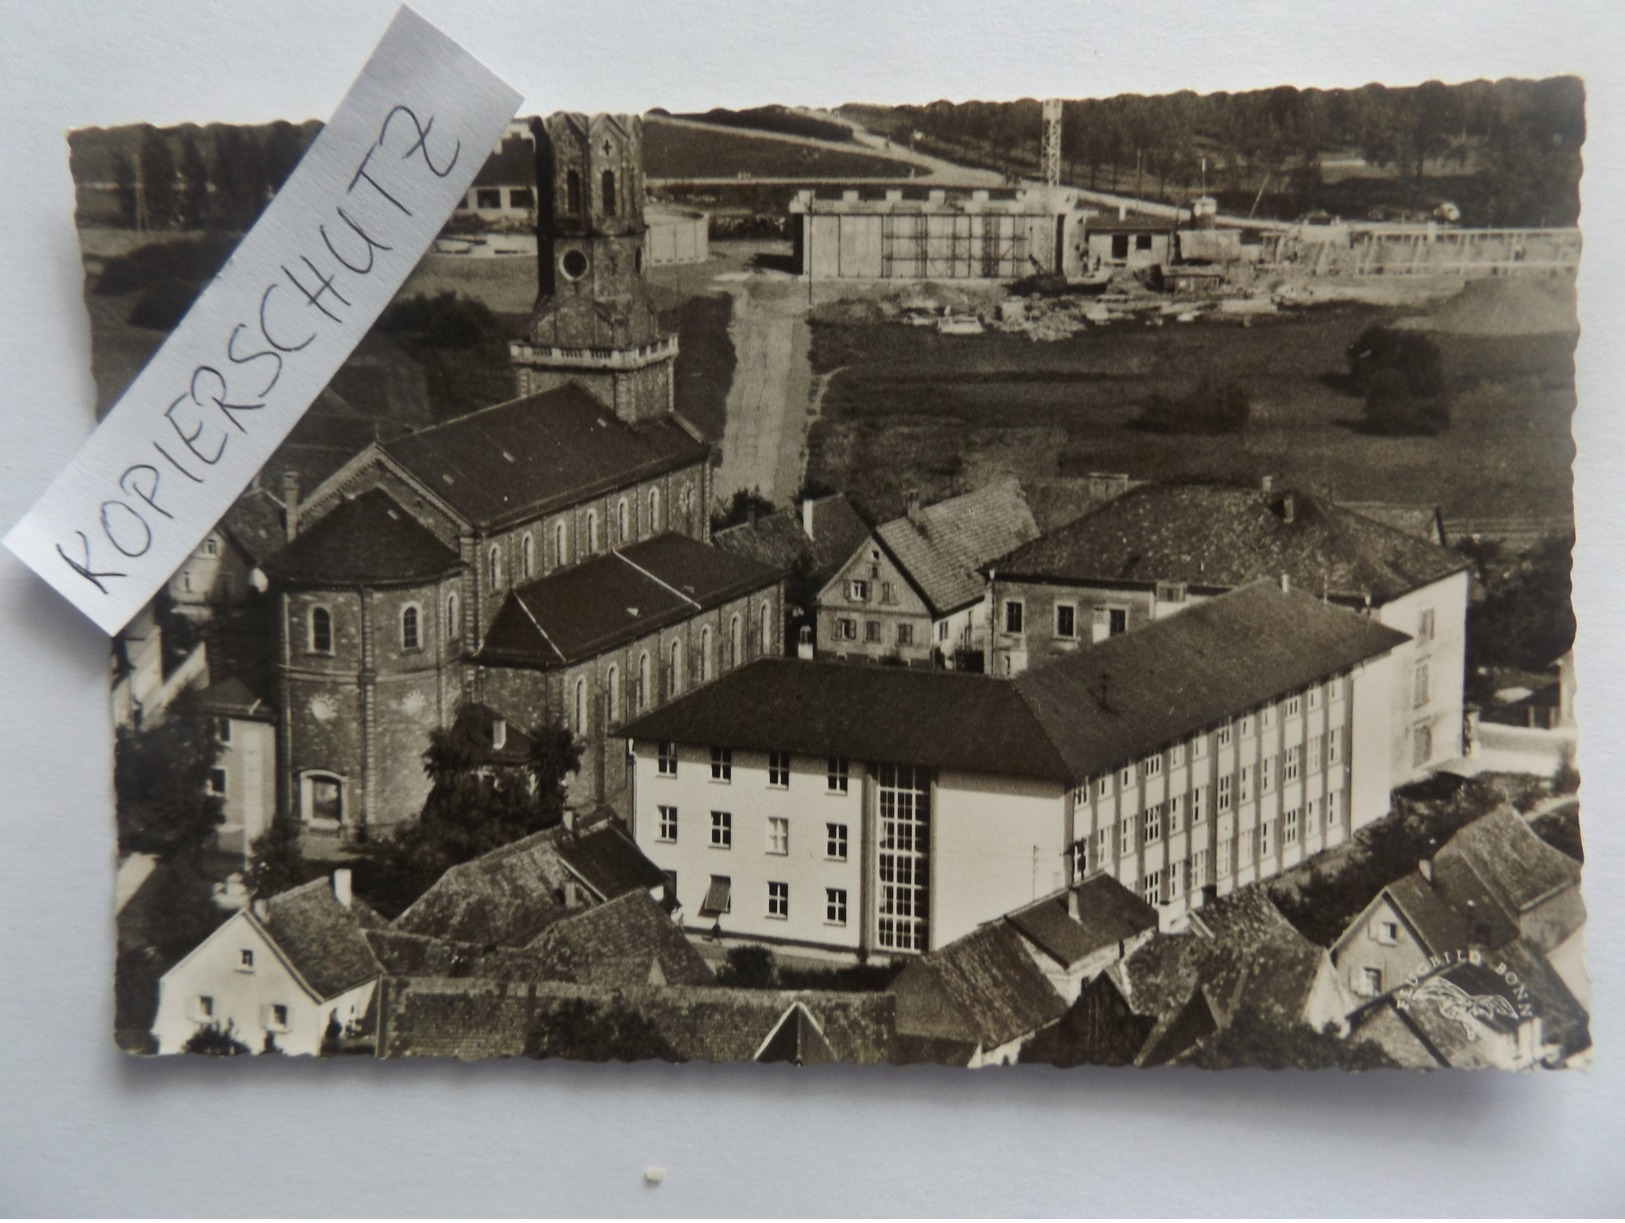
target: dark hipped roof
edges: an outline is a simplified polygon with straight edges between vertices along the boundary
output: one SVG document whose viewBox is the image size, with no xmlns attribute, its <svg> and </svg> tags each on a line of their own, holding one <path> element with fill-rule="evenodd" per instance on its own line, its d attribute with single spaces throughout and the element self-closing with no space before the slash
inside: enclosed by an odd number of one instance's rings
<svg viewBox="0 0 1625 1223">
<path fill-rule="evenodd" d="M 1163 581 L 1183 582 L 1196 589 L 1220 590 L 1286 574 L 1298 589 L 1345 600 L 1385 602 L 1467 567 L 1467 558 L 1297 489 L 1265 494 L 1255 489 L 1228 486 L 1155 484 L 1136 487 L 1047 536 L 1012 551 L 988 565 L 1000 578 L 1147 585 Z"/>
<path fill-rule="evenodd" d="M 905 1033 L 973 1041 L 987 1051 L 1035 1031 L 1059 1018 L 1068 1006 L 1007 924 L 995 921 L 911 963 L 890 987 L 898 999 L 898 1029 Z"/>
<path fill-rule="evenodd" d="M 1116 767 L 1245 710 L 1386 652 L 1408 638 L 1367 618 L 1265 582 L 1215 598 L 1009 681 L 961 673 L 821 661 L 762 659 L 633 722 L 624 732 L 631 738 L 822 754 L 1076 782 Z"/>
<path fill-rule="evenodd" d="M 577 662 L 733 599 L 774 585 L 781 572 L 681 535 L 667 533 L 593 559 L 510 592 L 495 617 L 480 654 L 481 664 L 546 668 Z"/>
<path fill-rule="evenodd" d="M 1078 917 L 1071 916 L 1067 892 L 1051 896 L 1009 914 L 1004 920 L 1062 966 L 1072 966 L 1099 951 L 1158 928 L 1157 909 L 1109 875 L 1102 873 L 1088 877 L 1071 890 L 1077 895 Z"/>
<path fill-rule="evenodd" d="M 380 444 L 380 448 L 471 523 L 490 530 L 542 513 L 574 505 L 593 496 L 706 459 L 710 451 L 670 415 L 633 427 L 583 389 L 573 383 L 478 411 Z"/>
<path fill-rule="evenodd" d="M 203 709 L 211 714 L 274 722 L 276 711 L 267 694 L 270 688 L 269 677 L 263 668 L 257 668 L 223 679 L 200 692 L 200 702 Z"/>
<path fill-rule="evenodd" d="M 725 744 L 737 749 L 783 750 L 814 755 L 837 755 L 998 774 L 1026 775 L 1068 781 L 1068 769 L 1012 683 L 985 676 L 933 670 L 885 668 L 864 664 L 772 658 L 751 663 L 635 721 L 623 732 L 630 738 Z"/>
<path fill-rule="evenodd" d="M 564 832 L 558 836 L 555 845 L 560 860 L 592 890 L 607 901 L 631 892 L 645 892 L 666 885 L 666 875 L 644 855 L 607 806 L 579 825 L 576 832 Z"/>
<path fill-rule="evenodd" d="M 1325 604 L 1301 591 L 1285 592 L 1271 582 L 1259 581 L 1025 674 L 1013 681 L 1078 779 L 1089 777 L 1259 705 L 1393 649 L 1408 637 L 1361 615 Z"/>
<path fill-rule="evenodd" d="M 986 591 L 979 567 L 1037 537 L 1039 533 L 1019 482 L 1005 478 L 963 495 L 918 510 L 876 527 L 875 535 L 935 614 L 945 614 L 980 600 Z"/>
<path fill-rule="evenodd" d="M 342 906 L 333 895 L 329 878 L 322 877 L 269 899 L 262 923 L 289 962 L 321 1000 L 331 998 L 381 975 L 382 969 L 366 941 L 358 914 Z"/>
<path fill-rule="evenodd" d="M 284 580 L 308 585 L 343 585 L 429 582 L 461 569 L 461 559 L 383 490 L 372 489 L 344 502 L 309 526 L 270 563 L 269 568 Z"/>
</svg>

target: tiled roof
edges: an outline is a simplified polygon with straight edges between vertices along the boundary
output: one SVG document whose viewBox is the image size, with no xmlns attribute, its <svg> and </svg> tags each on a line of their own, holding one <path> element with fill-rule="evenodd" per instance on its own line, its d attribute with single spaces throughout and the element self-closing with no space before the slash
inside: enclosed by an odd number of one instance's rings
<svg viewBox="0 0 1625 1223">
<path fill-rule="evenodd" d="M 636 720 L 623 731 L 630 738 L 725 744 L 738 749 L 790 751 L 818 756 L 837 755 L 991 773 L 1069 780 L 1066 764 L 1047 740 L 1014 684 L 985 676 L 943 671 L 884 668 L 863 664 L 773 658 L 753 662 Z"/>
<path fill-rule="evenodd" d="M 978 570 L 981 566 L 1036 538 L 1039 533 L 1019 482 L 1007 478 L 876 527 L 876 537 L 936 614 L 945 614 L 982 599 L 986 585 Z"/>
<path fill-rule="evenodd" d="M 251 487 L 232 503 L 219 523 L 219 529 L 229 537 L 243 553 L 251 565 L 260 564 L 281 550 L 286 541 L 282 506 L 276 498 L 264 488 Z"/>
<path fill-rule="evenodd" d="M 533 981 L 555 979 L 552 963 L 548 957 L 536 951 L 506 947 L 489 947 L 386 928 L 365 931 L 367 942 L 387 975 L 422 977 L 478 977 L 493 980 Z"/>
<path fill-rule="evenodd" d="M 559 858 L 592 890 L 605 899 L 613 899 L 628 893 L 645 893 L 666 884 L 665 874 L 647 858 L 607 807 L 580 823 L 576 832 L 565 832 L 558 836 L 555 845 Z"/>
<path fill-rule="evenodd" d="M 1156 1016 L 1135 1014 L 1110 974 L 1103 971 L 1088 980 L 1062 1018 L 1023 1047 L 1022 1060 L 1066 1067 L 1082 1064 L 1121 1066 L 1134 1065 L 1159 1022 Z"/>
<path fill-rule="evenodd" d="M 956 672 L 886 668 L 837 662 L 766 659 L 752 663 L 631 723 L 624 732 L 630 738 L 725 744 L 740 748 L 836 755 L 1076 782 L 1129 761 L 1233 715 L 1394 648 L 1406 635 L 1300 593 L 1258 582 L 1008 681 Z"/>
<path fill-rule="evenodd" d="M 811 550 L 811 542 L 802 529 L 799 517 L 793 510 L 781 510 L 744 523 L 713 532 L 711 541 L 714 546 L 725 551 L 782 571 L 789 571 Z"/>
<path fill-rule="evenodd" d="M 552 979 L 574 981 L 580 984 L 618 988 L 634 988 L 652 985 L 693 986 L 712 984 L 713 976 L 705 961 L 667 914 L 648 894 L 637 890 L 560 921 L 545 930 L 530 947 L 548 962 Z"/>
<path fill-rule="evenodd" d="M 482 663 L 547 668 L 578 662 L 743 595 L 769 588 L 779 579 L 781 572 L 679 534 L 664 534 L 593 559 L 510 592 L 495 617 L 479 657 Z"/>
<path fill-rule="evenodd" d="M 558 825 L 451 868 L 395 920 L 394 929 L 483 946 L 525 947 L 546 929 L 569 914 L 568 893 L 577 876 L 605 899 L 664 883 L 664 876 L 648 862 L 615 822 L 603 816 L 580 821 L 573 833 Z"/>
<path fill-rule="evenodd" d="M 302 978 L 321 999 L 329 999 L 381 975 L 382 969 L 367 943 L 357 916 L 342 906 L 333 895 L 330 879 L 323 877 L 269 899 L 262 924 Z"/>
<path fill-rule="evenodd" d="M 898 996 L 898 1030 L 908 1033 L 976 1041 L 986 1051 L 1033 1032 L 1060 1017 L 1067 1005 L 1009 927 L 1000 921 L 983 927 L 909 964 L 892 984 L 889 991 Z"/>
<path fill-rule="evenodd" d="M 1258 582 L 1028 672 L 1013 681 L 1077 779 L 1091 777 L 1232 716 L 1386 652 L 1408 639 L 1404 634 L 1300 592 L 1283 592 L 1271 582 Z"/>
<path fill-rule="evenodd" d="M 1220 591 L 1285 573 L 1297 589 L 1346 601 L 1363 601 L 1367 595 L 1380 604 L 1466 568 L 1467 558 L 1299 490 L 1264 493 L 1253 489 L 1199 484 L 1156 484 L 1136 487 L 1047 536 L 1002 555 L 987 566 L 1002 578 L 1151 586 L 1160 581 L 1182 582 L 1199 590 Z"/>
<path fill-rule="evenodd" d="M 460 558 L 383 490 L 372 489 L 344 502 L 306 528 L 270 564 L 271 571 L 288 581 L 315 585 L 433 581 L 462 567 Z"/>
<path fill-rule="evenodd" d="M 710 451 L 670 415 L 636 427 L 627 423 L 574 383 L 488 408 L 380 444 L 380 448 L 473 524 L 490 530 L 658 475 L 706 460 Z"/>
<path fill-rule="evenodd" d="M 1413 872 L 1389 885 L 1384 892 L 1430 953 L 1450 951 L 1470 946 L 1481 940 L 1475 936 L 1474 921 L 1453 907 L 1419 874 Z"/>
<path fill-rule="evenodd" d="M 1070 915 L 1068 893 L 1052 896 L 1009 914 L 1004 920 L 1064 967 L 1076 964 L 1099 951 L 1158 928 L 1157 909 L 1110 876 L 1102 873 L 1090 876 L 1071 890 L 1077 897 L 1078 916 Z"/>
<path fill-rule="evenodd" d="M 244 718 L 271 721 L 275 719 L 275 709 L 268 698 L 269 676 L 261 669 L 255 669 L 217 681 L 202 691 L 199 697 L 202 708 L 212 714 L 222 714 Z"/>
<path fill-rule="evenodd" d="M 869 535 L 868 527 L 842 494 L 834 494 L 810 501 L 803 508 L 812 518 L 813 532 L 810 539 L 803 527 L 803 514 L 794 507 L 766 515 L 751 523 L 740 524 L 714 533 L 711 541 L 716 546 L 786 572 L 805 561 L 809 578 L 822 585 L 842 566 Z"/>
<path fill-rule="evenodd" d="M 1581 868 L 1574 860 L 1541 840 L 1518 812 L 1505 805 L 1461 828 L 1435 855 L 1435 871 L 1448 896 L 1453 870 L 1458 863 L 1471 870 L 1497 900 L 1513 915 L 1521 914 L 1559 892 L 1579 885 Z"/>
<path fill-rule="evenodd" d="M 509 985 L 478 979 L 415 979 L 388 981 L 381 1057 L 473 1057 L 522 1056 L 540 1021 L 583 1002 L 608 1011 L 625 1011 L 646 1020 L 665 1042 L 675 1060 L 748 1061 L 762 1053 L 778 1059 L 784 1046 L 767 1047 L 791 1009 L 799 1004 L 814 1023 L 832 1060 L 865 1064 L 886 1061 L 896 1041 L 894 998 L 882 993 L 789 992 L 699 987 L 673 987 L 615 990 L 569 983 Z M 804 1050 L 810 1042 L 795 1041 Z"/>
</svg>

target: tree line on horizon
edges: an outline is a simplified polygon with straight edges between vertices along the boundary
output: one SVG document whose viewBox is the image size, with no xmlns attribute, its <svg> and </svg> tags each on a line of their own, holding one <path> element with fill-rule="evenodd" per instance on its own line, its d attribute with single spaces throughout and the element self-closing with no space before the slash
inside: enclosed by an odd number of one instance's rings
<svg viewBox="0 0 1625 1223">
<path fill-rule="evenodd" d="M 1585 137 L 1584 86 L 1578 77 L 1509 80 L 1393 87 L 1373 83 L 1357 89 L 1300 89 L 1290 86 L 1236 93 L 1138 95 L 1064 101 L 1062 130 L 1063 180 L 1079 186 L 1170 198 L 1185 202 L 1194 188 L 1251 202 L 1273 184 L 1275 197 L 1304 208 L 1335 197 L 1323 174 L 1324 163 L 1332 157 L 1354 157 L 1393 173 L 1397 198 L 1424 211 L 1435 205 L 1428 180 L 1451 170 L 1449 189 L 1473 197 L 1463 203 L 1464 223 L 1477 226 L 1550 226 L 1575 224 L 1579 210 L 1580 149 Z M 939 150 L 1028 175 L 1037 174 L 1041 140 L 1041 102 L 1031 98 L 1005 102 L 939 100 L 925 105 L 851 108 L 895 141 Z"/>
</svg>

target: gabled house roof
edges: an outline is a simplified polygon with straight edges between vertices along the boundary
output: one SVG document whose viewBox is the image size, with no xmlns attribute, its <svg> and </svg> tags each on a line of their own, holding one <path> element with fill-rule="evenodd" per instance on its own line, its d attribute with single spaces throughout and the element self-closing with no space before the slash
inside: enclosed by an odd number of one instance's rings
<svg viewBox="0 0 1625 1223">
<path fill-rule="evenodd" d="M 267 489 L 252 486 L 233 502 L 219 522 L 218 527 L 236 546 L 251 565 L 261 564 L 281 550 L 286 541 L 282 504 Z"/>
<path fill-rule="evenodd" d="M 957 672 L 885 668 L 829 661 L 760 659 L 631 723 L 626 737 L 860 758 L 1076 782 L 1121 765 L 1231 716 L 1387 652 L 1408 638 L 1367 618 L 1264 582 L 1231 592 L 1008 681 Z"/>
<path fill-rule="evenodd" d="M 222 679 L 204 689 L 198 696 L 202 710 L 214 715 L 261 721 L 275 721 L 276 711 L 269 697 L 269 677 L 261 667 Z"/>
<path fill-rule="evenodd" d="M 549 979 L 616 988 L 635 988 L 654 985 L 695 986 L 712 984 L 714 976 L 704 960 L 661 906 L 644 891 L 632 891 L 551 925 L 529 947 L 547 963 Z"/>
<path fill-rule="evenodd" d="M 1251 488 L 1202 484 L 1149 484 L 1134 488 L 1053 533 L 1006 553 L 984 567 L 1002 579 L 1142 586 L 1171 580 L 1210 593 L 1285 574 L 1297 589 L 1346 602 L 1381 604 L 1467 568 L 1467 558 L 1301 490 L 1264 492 Z"/>
<path fill-rule="evenodd" d="M 248 913 L 249 919 L 262 927 L 318 999 L 327 1000 L 380 976 L 383 970 L 364 937 L 361 918 L 355 910 L 345 908 L 333 895 L 331 881 L 325 876 L 269 899 L 263 919 Z"/>
<path fill-rule="evenodd" d="M 489 407 L 375 446 L 468 523 L 485 530 L 495 530 L 676 469 L 706 461 L 710 448 L 670 415 L 639 425 L 628 424 L 579 385 L 570 384 Z"/>
<path fill-rule="evenodd" d="M 575 832 L 558 825 L 449 869 L 392 923 L 394 929 L 485 946 L 526 947 L 550 926 L 570 914 L 570 883 L 579 882 L 601 901 L 664 883 L 664 877 L 606 813 L 578 822 Z"/>
<path fill-rule="evenodd" d="M 1076 897 L 1077 914 L 1073 915 L 1069 893 L 1064 891 L 1012 912 L 1003 919 L 1059 964 L 1069 968 L 1101 951 L 1158 928 L 1157 909 L 1109 875 L 1102 873 L 1087 877 L 1069 891 Z"/>
<path fill-rule="evenodd" d="M 1038 531 L 1020 484 L 1014 479 L 999 480 L 970 493 L 915 510 L 876 528 L 874 535 L 935 615 L 944 615 L 981 600 L 986 584 L 978 571 L 981 566 L 1038 537 Z"/>
<path fill-rule="evenodd" d="M 371 489 L 341 504 L 309 526 L 268 563 L 269 570 L 287 582 L 308 586 L 413 584 L 433 581 L 459 571 L 464 566 L 459 556 L 382 489 Z"/>
<path fill-rule="evenodd" d="M 570 665 L 739 597 L 772 587 L 782 572 L 678 534 L 668 533 L 613 551 L 509 592 L 493 621 L 478 660 L 483 664 L 545 669 Z"/>
<path fill-rule="evenodd" d="M 986 1052 L 1031 1033 L 1058 1019 L 1068 1006 L 1023 946 L 1015 931 L 1001 921 L 982 927 L 908 964 L 889 989 L 898 998 L 898 1030 L 906 1034 L 971 1041 Z"/>
<path fill-rule="evenodd" d="M 1433 862 L 1442 887 L 1448 892 L 1458 877 L 1457 864 L 1472 872 L 1493 897 L 1511 913 L 1519 916 L 1556 894 L 1579 885 L 1581 865 L 1540 838 L 1517 811 L 1505 805 L 1459 829 L 1439 851 Z"/>
</svg>

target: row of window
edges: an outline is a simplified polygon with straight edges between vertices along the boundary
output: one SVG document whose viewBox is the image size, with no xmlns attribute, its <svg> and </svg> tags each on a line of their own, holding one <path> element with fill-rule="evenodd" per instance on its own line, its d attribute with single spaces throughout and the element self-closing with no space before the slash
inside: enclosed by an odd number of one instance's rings
<svg viewBox="0 0 1625 1223">
<path fill-rule="evenodd" d="M 319 604 L 309 608 L 306 618 L 306 651 L 311 654 L 332 655 L 335 651 L 335 619 L 330 607 Z M 424 649 L 426 639 L 424 614 L 420 604 L 410 603 L 402 607 L 398 616 L 398 628 L 400 648 L 408 652 Z M 461 636 L 460 600 L 455 592 L 446 595 L 446 639 L 454 642 Z"/>
<path fill-rule="evenodd" d="M 1128 608 L 1124 606 L 1098 606 L 1091 609 L 1096 638 L 1119 635 L 1128 630 Z M 1073 603 L 1057 603 L 1054 607 L 1053 634 L 1057 639 L 1074 640 L 1078 637 L 1078 605 Z M 1017 598 L 1003 600 L 1002 619 L 1004 633 L 1012 635 L 1025 635 L 1027 627 L 1025 600 Z"/>
<path fill-rule="evenodd" d="M 1074 790 L 1074 800 L 1081 805 L 1092 795 L 1098 799 L 1110 797 L 1116 786 L 1126 790 L 1134 786 L 1138 779 L 1161 776 L 1165 762 L 1169 768 L 1181 767 L 1189 760 L 1205 759 L 1209 751 L 1209 735 L 1203 732 L 1185 743 L 1174 744 L 1163 752 L 1154 753 L 1116 771 L 1086 781 Z M 1315 773 L 1324 765 L 1333 766 L 1340 762 L 1342 751 L 1341 727 L 1332 727 L 1325 734 L 1309 736 L 1305 744 L 1288 746 L 1284 752 L 1265 757 L 1258 764 L 1265 792 L 1272 788 L 1277 777 L 1287 781 L 1297 780 L 1304 771 Z M 1234 741 L 1234 727 L 1239 725 L 1244 738 L 1254 734 L 1254 715 L 1246 715 L 1236 723 L 1225 723 L 1211 736 L 1218 747 L 1230 746 Z M 1254 766 L 1242 766 L 1244 801 L 1250 796 L 1250 777 Z M 1292 697 L 1283 703 L 1289 717 L 1297 716 L 1300 697 Z"/>
<path fill-rule="evenodd" d="M 1324 806 L 1324 824 L 1329 829 L 1341 826 L 1341 794 L 1335 791 L 1324 799 L 1309 799 L 1305 807 L 1290 808 L 1277 819 L 1267 819 L 1238 839 L 1224 838 L 1218 842 L 1219 877 L 1229 876 L 1238 844 L 1241 866 L 1249 865 L 1256 858 L 1268 858 L 1281 846 L 1294 846 L 1318 828 Z M 1078 842 L 1073 850 L 1075 868 L 1080 875 L 1092 869 L 1106 869 L 1115 860 L 1111 848 L 1116 841 L 1116 859 L 1132 856 L 1138 844 L 1153 844 L 1179 831 L 1179 805 L 1173 800 L 1150 809 L 1139 818 L 1129 817 L 1115 824 L 1099 827 L 1091 843 L 1087 840 Z M 1193 794 L 1192 826 L 1203 820 Z M 1205 848 L 1193 851 L 1193 860 L 1207 861 Z"/>
<path fill-rule="evenodd" d="M 839 641 L 854 642 L 858 640 L 858 620 L 850 617 L 836 617 L 833 628 L 834 640 Z M 912 622 L 902 621 L 894 624 L 894 644 L 898 646 L 911 646 L 915 643 L 914 626 Z M 863 640 L 865 644 L 884 644 L 882 621 L 870 619 L 863 622 Z M 946 628 L 946 621 L 942 627 Z"/>
<path fill-rule="evenodd" d="M 579 171 L 574 168 L 567 170 L 565 177 L 565 209 L 567 215 L 576 216 L 583 212 L 583 181 Z M 619 201 L 615 171 L 605 168 L 600 177 L 600 202 L 605 216 L 617 215 Z"/>
<path fill-rule="evenodd" d="M 512 188 L 488 187 L 474 189 L 474 207 L 479 210 L 498 210 L 503 208 L 504 191 L 506 191 L 507 207 L 511 209 L 528 211 L 535 208 L 534 191 L 530 188 Z"/>
<path fill-rule="evenodd" d="M 894 583 L 888 580 L 881 580 L 877 583 L 871 579 L 853 578 L 848 580 L 846 592 L 848 601 L 863 603 L 869 603 L 878 584 L 878 602 L 883 605 L 895 605 L 898 601 Z"/>
<path fill-rule="evenodd" d="M 786 817 L 769 816 L 764 823 L 764 852 L 773 856 L 787 856 L 790 851 L 790 820 Z M 824 859 L 834 862 L 847 862 L 849 849 L 848 825 L 840 822 L 824 822 L 823 827 Z M 709 814 L 709 844 L 711 848 L 730 850 L 734 844 L 734 817 L 730 811 L 712 810 Z M 677 844 L 680 833 L 680 811 L 675 805 L 659 805 L 657 809 L 658 819 L 657 838 L 661 843 Z"/>
<path fill-rule="evenodd" d="M 732 899 L 731 876 L 711 875 L 707 895 L 700 908 L 701 917 L 719 917 L 732 912 Z M 765 917 L 777 920 L 787 920 L 790 916 L 790 886 L 788 882 L 768 881 L 765 887 Z M 848 891 L 841 888 L 824 888 L 824 920 L 827 925 L 846 926 L 848 917 Z M 668 881 L 675 895 L 676 872 L 667 872 Z"/>
<path fill-rule="evenodd" d="M 267 1032 L 284 1033 L 288 1031 L 290 1015 L 289 1008 L 286 1004 L 266 1004 L 261 1009 L 261 1025 Z M 218 1017 L 215 999 L 213 995 L 199 995 L 194 999 L 192 1019 L 208 1025 L 215 1023 Z"/>
<path fill-rule="evenodd" d="M 826 758 L 826 787 L 828 792 L 842 794 L 848 793 L 850 782 L 850 763 L 846 757 L 831 756 Z M 792 758 L 789 752 L 770 751 L 768 755 L 768 785 L 772 788 L 788 788 L 792 771 Z M 715 782 L 731 784 L 733 775 L 733 754 L 731 748 L 714 746 L 710 750 L 710 777 Z M 657 775 L 676 778 L 679 766 L 676 745 L 669 741 L 662 741 L 657 747 Z"/>
<path fill-rule="evenodd" d="M 633 542 L 636 536 L 632 499 L 622 496 L 616 504 L 614 544 L 623 545 Z M 526 581 L 537 575 L 534 535 L 528 531 L 519 537 L 520 548 L 518 581 Z M 500 588 L 503 581 L 503 546 L 492 542 L 487 553 L 487 579 L 492 590 Z M 585 516 L 586 542 L 584 555 L 596 555 L 602 550 L 597 509 L 588 509 Z M 570 550 L 566 522 L 560 521 L 554 524 L 554 565 L 563 566 L 569 563 Z M 648 494 L 648 534 L 654 534 L 663 529 L 661 493 L 659 488 L 651 488 Z"/>
</svg>

